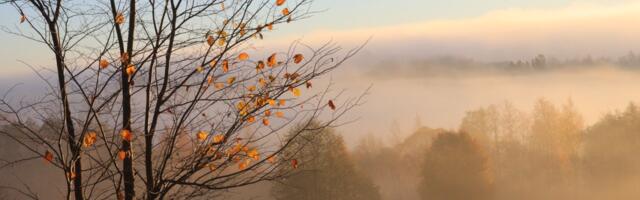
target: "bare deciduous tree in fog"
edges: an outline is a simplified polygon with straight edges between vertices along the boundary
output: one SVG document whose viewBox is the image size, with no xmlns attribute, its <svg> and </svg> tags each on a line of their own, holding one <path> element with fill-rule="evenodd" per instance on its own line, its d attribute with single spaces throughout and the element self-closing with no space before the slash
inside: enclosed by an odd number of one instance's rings
<svg viewBox="0 0 640 200">
<path fill-rule="evenodd" d="M 342 54 L 340 48 L 330 42 L 316 49 L 296 42 L 284 52 L 260 52 L 252 46 L 253 41 L 265 38 L 273 28 L 311 16 L 310 0 L 249 0 L 245 1 L 217 0 L 210 1 L 192 0 L 143 1 L 129 0 L 92 1 L 2 0 L 3 4 L 13 6 L 20 14 L 21 26 L 30 30 L 7 30 L 43 45 L 55 60 L 55 70 L 34 70 L 49 86 L 49 92 L 34 101 L 14 101 L 6 95 L 1 102 L 2 124 L 17 128 L 15 132 L 1 132 L 30 151 L 33 156 L 23 160 L 43 159 L 64 173 L 67 198 L 83 199 L 186 198 L 214 196 L 224 190 L 285 176 L 289 171 L 275 170 L 295 159 L 279 155 L 296 135 L 285 140 L 279 140 L 282 128 L 299 119 L 310 120 L 328 112 L 329 119 L 320 127 L 332 126 L 335 120 L 358 103 L 358 99 L 343 99 L 339 102 L 327 96 L 329 87 L 316 93 L 301 94 L 311 87 L 312 81 L 336 68 L 359 49 L 353 49 Z M 51 134 L 45 135 L 30 124 L 49 124 Z M 46 78 L 49 73 L 56 75 L 52 82 Z"/>
</svg>

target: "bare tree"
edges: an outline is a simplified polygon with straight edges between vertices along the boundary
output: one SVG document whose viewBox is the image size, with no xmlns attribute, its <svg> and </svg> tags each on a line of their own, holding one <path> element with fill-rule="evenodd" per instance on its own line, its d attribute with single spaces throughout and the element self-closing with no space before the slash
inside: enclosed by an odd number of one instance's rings
<svg viewBox="0 0 640 200">
<path fill-rule="evenodd" d="M 186 198 L 216 196 L 222 191 L 284 176 L 288 173 L 277 169 L 281 165 L 288 165 L 294 158 L 278 155 L 296 137 L 281 137 L 283 130 L 295 121 L 311 121 L 322 116 L 327 118 L 320 127 L 336 126 L 338 118 L 360 103 L 360 98 L 340 98 L 340 93 L 330 98 L 330 84 L 322 90 L 305 90 L 312 87 L 311 83 L 340 65 L 361 48 L 344 50 L 330 42 L 316 48 L 296 42 L 283 52 L 257 52 L 252 44 L 276 27 L 311 16 L 310 0 L 245 0 L 175 0 L 155 1 L 118 0 L 100 1 L 2 0 L 3 4 L 13 6 L 21 14 L 20 21 L 28 30 L 4 28 L 9 32 L 40 43 L 49 48 L 55 59 L 55 70 L 33 70 L 48 84 L 48 91 L 35 101 L 14 100 L 7 92 L 0 102 L 1 120 L 3 124 L 15 127 L 14 132 L 1 131 L 37 156 L 25 160 L 43 158 L 61 170 L 66 178 L 67 198 L 83 199 Z M 46 132 L 33 128 L 33 123 L 50 127 Z M 55 74 L 54 82 L 46 77 L 48 73 Z"/>
</svg>

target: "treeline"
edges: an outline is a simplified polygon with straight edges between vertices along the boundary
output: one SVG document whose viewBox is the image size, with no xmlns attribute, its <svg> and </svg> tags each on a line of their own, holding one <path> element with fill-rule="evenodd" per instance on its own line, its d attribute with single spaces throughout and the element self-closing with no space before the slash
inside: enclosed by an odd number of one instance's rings
<svg viewBox="0 0 640 200">
<path fill-rule="evenodd" d="M 585 126 L 583 119 L 571 101 L 561 105 L 556 105 L 542 98 L 536 102 L 532 112 L 525 112 L 508 103 L 490 106 L 467 112 L 458 130 L 454 131 L 441 129 L 421 128 L 403 142 L 388 148 L 378 139 L 372 136 L 363 139 L 354 152 L 354 157 L 359 166 L 372 177 L 376 185 L 380 186 L 380 192 L 384 199 L 428 199 L 433 200 L 484 199 L 640 199 L 640 157 L 636 156 L 640 149 L 640 109 L 632 103 L 623 111 L 609 113 L 592 126 Z"/>
</svg>

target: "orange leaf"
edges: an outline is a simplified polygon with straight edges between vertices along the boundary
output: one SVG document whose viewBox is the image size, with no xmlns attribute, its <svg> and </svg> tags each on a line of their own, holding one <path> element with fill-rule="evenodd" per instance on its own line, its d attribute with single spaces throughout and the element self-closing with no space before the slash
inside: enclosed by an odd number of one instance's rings
<svg viewBox="0 0 640 200">
<path fill-rule="evenodd" d="M 278 105 L 281 106 L 285 106 L 286 102 L 284 99 L 280 99 Z"/>
<path fill-rule="evenodd" d="M 99 62 L 99 64 L 100 68 L 104 69 L 108 67 L 110 63 L 105 59 L 101 59 Z"/>
<path fill-rule="evenodd" d="M 136 71 L 136 69 L 134 65 L 131 64 L 127 66 L 126 71 L 126 72 L 128 76 L 132 76 Z"/>
<path fill-rule="evenodd" d="M 267 109 L 266 111 L 265 109 L 264 115 L 268 117 L 269 116 L 271 115 L 271 110 Z"/>
<path fill-rule="evenodd" d="M 234 83 L 236 79 L 236 78 L 234 75 L 233 77 L 229 77 L 227 80 L 227 83 L 230 84 Z"/>
<path fill-rule="evenodd" d="M 268 162 L 272 163 L 272 164 L 276 162 L 277 158 L 276 160 L 276 155 L 274 155 L 270 156 L 267 160 L 268 160 Z"/>
<path fill-rule="evenodd" d="M 209 35 L 208 37 L 207 35 L 207 43 L 210 47 L 211 46 L 213 45 L 215 41 L 213 36 Z"/>
<path fill-rule="evenodd" d="M 216 83 L 215 86 L 216 89 L 220 89 L 224 88 L 225 84 L 224 86 L 224 83 Z"/>
<path fill-rule="evenodd" d="M 72 172 L 67 172 L 67 177 L 71 180 L 75 179 L 76 175 L 75 172 L 71 171 Z"/>
<path fill-rule="evenodd" d="M 267 29 L 269 30 L 273 30 L 273 23 L 269 23 L 268 25 L 267 23 Z"/>
<path fill-rule="evenodd" d="M 20 21 L 19 19 L 20 23 L 22 23 L 26 21 L 26 16 L 25 15 L 21 15 L 20 17 Z"/>
<path fill-rule="evenodd" d="M 133 135 L 130 130 L 124 129 L 122 129 L 120 133 L 121 138 L 126 141 L 132 141 Z"/>
<path fill-rule="evenodd" d="M 268 102 L 270 106 L 275 106 L 276 105 L 276 101 L 272 99 L 269 99 Z"/>
<path fill-rule="evenodd" d="M 207 139 L 208 135 L 208 133 L 204 131 L 199 131 L 197 134 L 197 139 L 202 142 L 203 141 Z"/>
<path fill-rule="evenodd" d="M 259 153 L 257 149 L 254 149 L 250 150 L 248 153 L 247 151 L 247 156 L 254 159 L 255 160 L 259 160 L 260 158 Z"/>
<path fill-rule="evenodd" d="M 283 5 L 285 2 L 285 0 L 276 0 L 276 5 L 279 6 Z"/>
<path fill-rule="evenodd" d="M 297 169 L 298 167 L 298 160 L 297 159 L 293 159 L 292 161 L 291 159 L 291 164 L 294 169 Z"/>
<path fill-rule="evenodd" d="M 253 116 L 251 116 L 247 118 L 247 122 L 251 123 L 255 122 L 255 117 Z"/>
<path fill-rule="evenodd" d="M 225 72 L 226 74 L 229 70 L 229 61 L 227 60 L 223 60 L 222 65 L 224 74 Z"/>
<path fill-rule="evenodd" d="M 122 13 L 118 13 L 116 16 L 115 21 L 115 23 L 119 25 L 124 23 L 125 22 L 125 18 L 123 14 Z"/>
<path fill-rule="evenodd" d="M 277 64 L 276 55 L 275 53 L 273 54 L 272 55 L 268 57 L 267 61 L 267 65 L 270 67 L 274 67 Z"/>
<path fill-rule="evenodd" d="M 207 82 L 209 85 L 212 84 L 214 79 L 213 76 L 209 75 L 207 78 Z"/>
<path fill-rule="evenodd" d="M 223 141 L 224 139 L 224 135 L 220 134 L 216 134 L 213 138 L 213 142 L 215 143 L 219 143 Z"/>
<path fill-rule="evenodd" d="M 240 53 L 238 56 L 238 58 L 240 61 L 244 61 L 249 59 L 249 55 L 247 53 L 243 52 L 244 53 Z"/>
<path fill-rule="evenodd" d="M 43 157 L 46 161 L 50 163 L 52 162 L 54 157 L 52 153 L 51 152 L 47 150 L 45 153 L 45 155 Z"/>
<path fill-rule="evenodd" d="M 259 71 L 263 69 L 264 69 L 265 65 L 263 61 L 258 61 L 257 65 L 256 66 L 256 70 Z"/>
<path fill-rule="evenodd" d="M 294 56 L 294 63 L 297 64 L 303 61 L 304 57 L 302 54 L 297 54 L 295 55 Z"/>
<path fill-rule="evenodd" d="M 119 150 L 118 154 L 118 158 L 121 160 L 123 160 L 127 157 L 127 153 L 123 150 Z"/>
<path fill-rule="evenodd" d="M 337 109 L 336 108 L 336 107 L 333 101 L 331 100 L 328 101 L 328 106 L 333 110 Z"/>
<path fill-rule="evenodd" d="M 84 137 L 83 141 L 83 145 L 86 147 L 92 146 L 95 142 L 97 138 L 97 136 L 96 132 L 93 131 L 89 131 Z"/>
<path fill-rule="evenodd" d="M 312 83 L 310 81 L 306 81 L 306 88 L 308 89 L 312 87 Z"/>
<path fill-rule="evenodd" d="M 252 85 L 248 87 L 247 86 L 247 90 L 251 92 L 252 92 L 256 90 L 256 86 L 254 85 Z"/>
<path fill-rule="evenodd" d="M 281 111 L 277 111 L 275 114 L 277 117 L 282 118 L 284 117 L 284 113 Z"/>
<path fill-rule="evenodd" d="M 290 10 L 289 12 L 288 8 L 284 8 L 282 11 L 282 14 L 285 15 L 285 16 L 290 14 Z"/>
<path fill-rule="evenodd" d="M 246 160 L 244 161 L 239 163 L 238 168 L 241 170 L 247 169 L 246 168 L 248 165 L 250 161 L 251 160 Z"/>
<path fill-rule="evenodd" d="M 267 118 L 263 118 L 263 120 L 262 120 L 264 125 L 267 126 L 269 126 L 270 123 L 268 119 Z"/>
<path fill-rule="evenodd" d="M 127 63 L 129 60 L 129 54 L 126 52 L 122 54 L 120 58 L 122 63 Z"/>
</svg>

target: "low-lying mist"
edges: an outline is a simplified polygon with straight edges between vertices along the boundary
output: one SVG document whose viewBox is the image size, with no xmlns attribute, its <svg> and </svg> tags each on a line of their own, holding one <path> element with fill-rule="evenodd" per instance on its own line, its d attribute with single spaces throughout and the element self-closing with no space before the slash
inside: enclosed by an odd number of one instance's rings
<svg viewBox="0 0 640 200">
<path fill-rule="evenodd" d="M 624 108 L 628 103 L 640 100 L 640 93 L 634 92 L 640 90 L 640 85 L 636 84 L 640 77 L 637 67 L 620 65 L 613 63 L 600 62 L 580 63 L 569 62 L 537 68 L 533 67 L 510 67 L 507 62 L 481 63 L 466 59 L 446 57 L 423 61 L 396 61 L 376 62 L 367 60 L 362 56 L 334 73 L 332 80 L 335 85 L 339 85 L 352 95 L 357 95 L 369 88 L 366 103 L 351 113 L 349 117 L 356 120 L 340 128 L 350 147 L 362 136 L 368 134 L 375 134 L 387 142 L 399 140 L 408 136 L 408 132 L 416 128 L 417 123 L 440 128 L 457 129 L 466 111 L 493 104 L 500 104 L 508 101 L 517 108 L 530 111 L 537 99 L 542 98 L 555 103 L 563 103 L 571 99 L 584 118 L 586 124 L 592 124 L 607 113 Z"/>
</svg>

